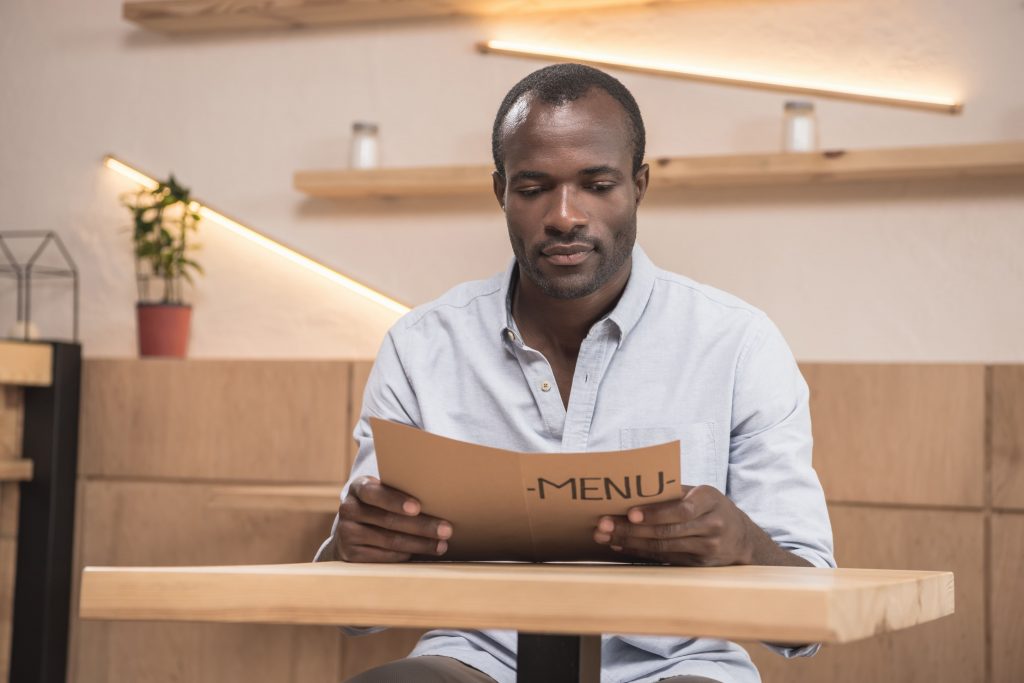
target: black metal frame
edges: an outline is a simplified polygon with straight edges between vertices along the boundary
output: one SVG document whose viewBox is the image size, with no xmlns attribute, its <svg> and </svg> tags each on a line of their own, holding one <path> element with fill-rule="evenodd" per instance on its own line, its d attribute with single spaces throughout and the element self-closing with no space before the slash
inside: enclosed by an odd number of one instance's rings
<svg viewBox="0 0 1024 683">
<path fill-rule="evenodd" d="M 18 321 L 24 321 L 23 340 L 30 341 L 29 324 L 31 320 L 31 288 L 33 276 L 61 278 L 68 278 L 72 279 L 73 297 L 72 325 L 73 329 L 72 341 L 77 343 L 79 338 L 79 278 L 76 264 L 57 233 L 53 231 L 0 231 L 0 252 L 7 264 L 0 263 L 0 275 L 12 275 L 16 281 L 17 293 L 16 309 Z M 7 244 L 8 239 L 41 239 L 40 243 L 26 263 L 19 262 Z M 36 263 L 51 242 L 55 245 L 66 264 L 66 268 L 40 265 Z"/>
<path fill-rule="evenodd" d="M 556 635 L 527 633 L 520 632 L 518 636 L 517 657 L 517 683 L 599 683 L 601 664 L 601 636 Z"/>
<path fill-rule="evenodd" d="M 72 554 L 74 521 L 81 367 L 81 348 L 79 344 L 53 343 L 53 381 L 49 387 L 26 387 L 24 391 L 24 423 L 22 456 L 34 462 L 33 480 L 21 484 L 10 667 L 9 680 L 13 683 L 65 683 L 66 675 L 73 558 Z"/>
</svg>

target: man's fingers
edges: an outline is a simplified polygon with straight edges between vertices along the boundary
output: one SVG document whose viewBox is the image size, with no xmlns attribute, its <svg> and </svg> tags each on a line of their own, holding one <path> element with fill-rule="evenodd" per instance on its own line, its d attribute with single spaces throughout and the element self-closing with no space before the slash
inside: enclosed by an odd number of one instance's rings
<svg viewBox="0 0 1024 683">
<path fill-rule="evenodd" d="M 349 492 L 363 502 L 369 505 L 386 510 L 390 512 L 412 516 L 418 515 L 421 510 L 421 505 L 416 499 L 396 489 L 383 485 L 378 479 L 368 476 L 363 476 L 354 481 Z"/>
<path fill-rule="evenodd" d="M 385 550 L 368 546 L 349 546 L 341 548 L 340 555 L 342 560 L 349 562 L 372 563 L 389 563 L 404 562 L 409 560 L 411 555 L 407 553 L 403 553 Z"/>
<path fill-rule="evenodd" d="M 678 555 L 689 555 L 701 558 L 715 555 L 719 543 L 718 539 L 701 536 L 694 537 L 674 538 L 669 539 L 629 537 L 625 539 L 620 543 L 613 543 L 613 547 L 621 548 L 624 553 L 657 558 L 658 559 Z"/>
<path fill-rule="evenodd" d="M 444 554 L 447 550 L 447 541 L 427 538 L 402 533 L 348 520 L 344 520 L 339 523 L 338 532 L 343 541 L 343 547 L 358 546 L 367 546 L 398 553 L 436 556 Z"/>
<path fill-rule="evenodd" d="M 627 514 L 628 521 L 636 524 L 659 525 L 686 522 L 693 520 L 701 516 L 713 508 L 722 494 L 712 487 L 708 486 L 699 486 L 693 487 L 681 486 L 684 496 L 680 499 L 631 508 Z"/>
<path fill-rule="evenodd" d="M 425 514 L 410 516 L 371 505 L 351 496 L 339 507 L 339 515 L 342 520 L 347 520 L 424 538 L 446 540 L 452 536 L 453 530 L 451 523 Z"/>
<path fill-rule="evenodd" d="M 606 531 L 608 525 L 599 525 L 595 540 L 620 545 L 628 538 L 665 539 L 713 535 L 721 531 L 721 519 L 714 516 L 706 515 L 693 521 L 664 524 L 634 524 L 623 518 L 615 518 L 613 527 Z"/>
</svg>

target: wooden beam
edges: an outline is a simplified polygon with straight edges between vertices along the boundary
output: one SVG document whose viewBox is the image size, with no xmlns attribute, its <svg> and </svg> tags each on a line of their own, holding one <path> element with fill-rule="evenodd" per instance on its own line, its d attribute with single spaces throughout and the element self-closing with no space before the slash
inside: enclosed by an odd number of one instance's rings
<svg viewBox="0 0 1024 683">
<path fill-rule="evenodd" d="M 31 460 L 20 458 L 14 459 L 4 459 L 0 460 L 0 481 L 4 482 L 21 481 L 31 481 L 33 473 L 33 463 Z"/>
<path fill-rule="evenodd" d="M 334 486 L 296 485 L 246 485 L 216 486 L 211 490 L 208 503 L 210 507 L 232 509 L 287 511 L 292 512 L 312 512 L 335 513 L 339 508 L 341 484 Z"/>
<path fill-rule="evenodd" d="M 1004 143 L 861 150 L 839 150 L 809 153 L 782 153 L 689 157 L 660 157 L 647 159 L 651 166 L 651 191 L 685 188 L 707 188 L 831 184 L 836 183 L 903 180 L 907 181 L 1024 175 L 1024 140 Z M 468 166 L 297 171 L 294 175 L 294 188 L 313 197 L 354 199 L 369 198 L 477 195 L 487 196 L 491 191 L 491 165 Z"/>
<path fill-rule="evenodd" d="M 636 7 L 655 4 L 654 0 L 527 0 L 207 0 L 129 0 L 123 4 L 123 18 L 147 29 L 165 33 L 180 33 L 303 28 L 330 25 L 341 25 L 367 22 L 454 17 L 472 17 L 567 11 L 616 7 Z"/>
<path fill-rule="evenodd" d="M 0 344 L 0 384 L 7 384 L 25 386 L 49 386 L 52 382 L 52 348 L 50 344 L 30 342 L 10 341 L 2 340 Z"/>
<path fill-rule="evenodd" d="M 594 634 L 605 632 L 742 638 L 780 642 L 847 642 L 933 620 L 953 612 L 953 574 L 944 572 L 788 567 L 746 567 L 688 568 L 626 565 L 458 564 L 441 563 L 357 564 L 328 562 L 287 565 L 208 567 L 87 567 L 82 576 L 80 616 L 87 619 L 165 620 L 307 624 L 369 624 L 398 627 L 496 628 L 549 633 Z"/>
</svg>

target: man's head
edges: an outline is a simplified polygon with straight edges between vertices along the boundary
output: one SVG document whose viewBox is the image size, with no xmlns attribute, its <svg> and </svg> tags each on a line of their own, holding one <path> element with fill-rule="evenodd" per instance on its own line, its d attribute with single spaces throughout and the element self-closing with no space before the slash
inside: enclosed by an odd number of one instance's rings
<svg viewBox="0 0 1024 683">
<path fill-rule="evenodd" d="M 644 126 L 635 100 L 622 84 L 602 71 L 577 64 L 558 64 L 536 71 L 519 82 L 505 97 L 494 122 L 492 146 L 496 167 L 493 177 L 495 194 L 506 216 L 510 238 L 522 276 L 548 296 L 563 299 L 585 297 L 627 275 L 636 234 L 636 210 L 647 188 L 648 168 L 643 164 Z"/>
</svg>

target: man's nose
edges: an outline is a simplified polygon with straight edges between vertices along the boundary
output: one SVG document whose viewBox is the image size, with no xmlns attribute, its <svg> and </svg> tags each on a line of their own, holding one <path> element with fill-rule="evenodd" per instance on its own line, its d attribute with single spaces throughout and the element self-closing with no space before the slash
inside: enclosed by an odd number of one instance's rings
<svg viewBox="0 0 1024 683">
<path fill-rule="evenodd" d="M 544 218 L 545 222 L 545 228 L 562 232 L 570 232 L 576 229 L 586 226 L 587 222 L 586 214 L 579 202 L 579 196 L 575 189 L 569 186 L 561 186 L 552 195 L 552 203 Z"/>
</svg>

